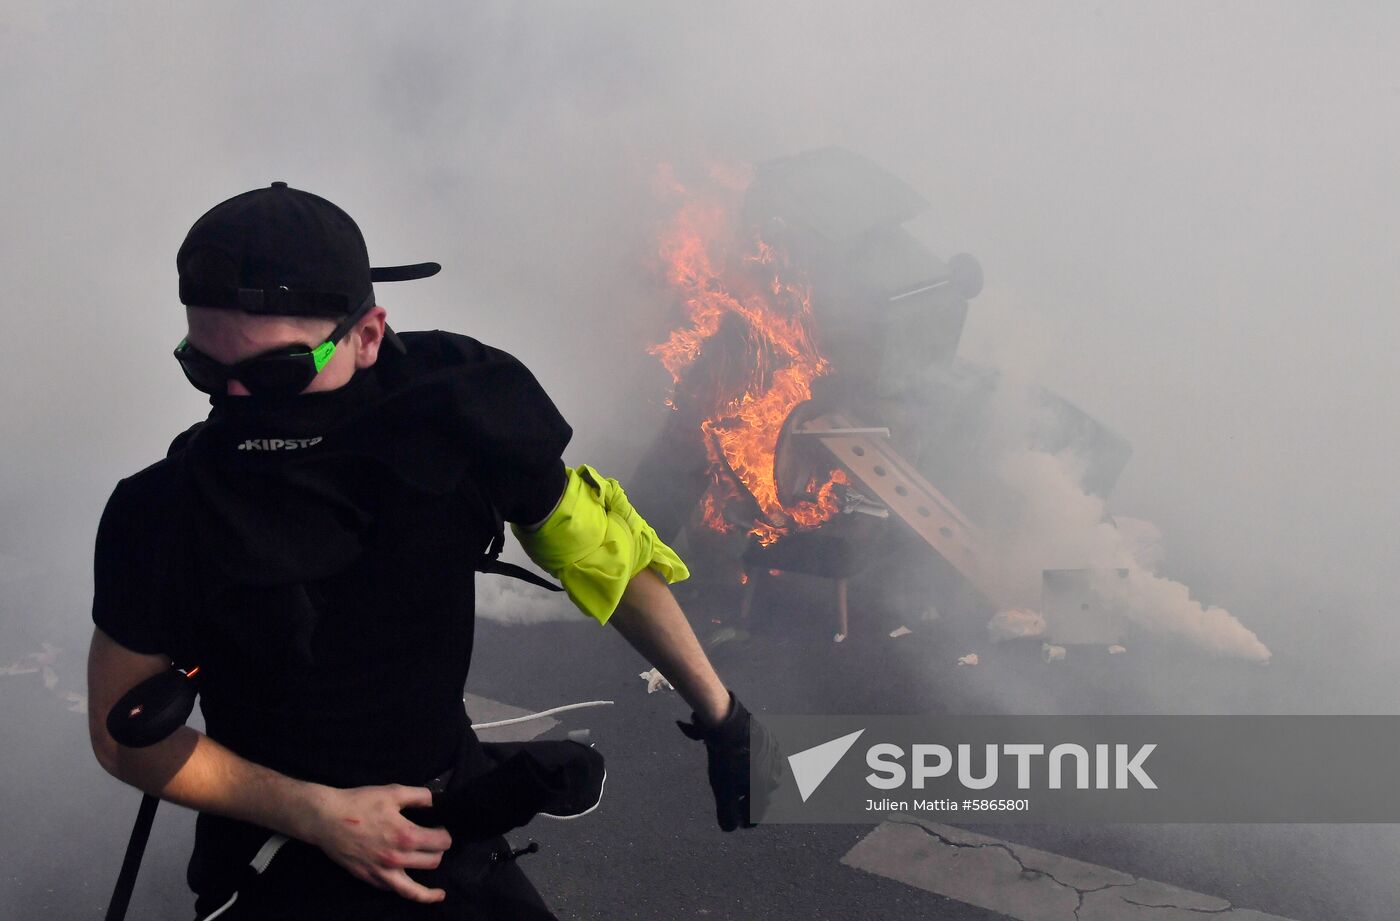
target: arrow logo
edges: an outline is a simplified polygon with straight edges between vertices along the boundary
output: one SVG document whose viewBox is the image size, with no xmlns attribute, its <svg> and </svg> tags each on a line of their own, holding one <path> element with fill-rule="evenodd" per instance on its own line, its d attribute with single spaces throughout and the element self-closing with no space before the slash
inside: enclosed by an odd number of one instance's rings
<svg viewBox="0 0 1400 921">
<path fill-rule="evenodd" d="M 835 767 L 865 730 L 863 729 L 788 756 L 788 761 L 801 798 L 804 803 Z"/>
</svg>

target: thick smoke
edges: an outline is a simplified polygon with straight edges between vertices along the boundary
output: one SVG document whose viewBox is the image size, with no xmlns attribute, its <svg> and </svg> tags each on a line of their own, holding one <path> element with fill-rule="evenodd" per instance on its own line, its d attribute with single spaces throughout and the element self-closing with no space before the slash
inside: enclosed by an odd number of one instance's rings
<svg viewBox="0 0 1400 921">
<path fill-rule="evenodd" d="M 495 622 L 516 625 L 523 625 L 550 622 L 576 622 L 582 616 L 564 595 L 552 593 L 507 577 L 479 575 L 476 581 L 476 616 Z"/>
<path fill-rule="evenodd" d="M 1041 599 L 1041 569 L 1127 570 L 1126 582 L 1105 581 L 1105 586 L 1122 588 L 1106 598 L 1130 620 L 1150 633 L 1176 636 L 1209 653 L 1267 662 L 1271 653 L 1255 634 L 1222 607 L 1206 606 L 1192 597 L 1187 585 L 1160 575 L 1157 567 L 1163 554 L 1161 533 L 1149 522 L 1138 520 L 1120 521 L 1108 515 L 1105 500 L 1082 490 L 1071 458 L 1038 451 L 1026 450 L 1004 456 L 995 477 L 1020 507 L 1020 514 L 997 529 L 991 544 L 996 551 L 989 556 L 999 583 L 1013 604 L 1035 608 Z"/>
</svg>

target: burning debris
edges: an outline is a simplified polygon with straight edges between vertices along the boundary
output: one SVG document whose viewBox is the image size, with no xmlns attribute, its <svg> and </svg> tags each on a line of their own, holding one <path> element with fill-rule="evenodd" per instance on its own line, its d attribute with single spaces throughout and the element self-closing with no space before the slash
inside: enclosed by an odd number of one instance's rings
<svg viewBox="0 0 1400 921">
<path fill-rule="evenodd" d="M 744 614 L 763 581 L 789 571 L 832 580 L 838 642 L 849 633 L 848 595 L 852 587 L 886 607 L 925 606 L 931 597 L 958 607 L 993 607 L 992 634 L 1033 635 L 1042 570 L 1053 566 L 1124 570 L 1112 626 L 1093 641 L 1115 644 L 1124 625 L 1180 634 L 1219 654 L 1267 660 L 1268 650 L 1227 612 L 1192 602 L 1185 587 L 1153 575 L 1153 535 L 1137 527 L 1119 534 L 1104 504 L 1132 451 L 1126 441 L 1067 401 L 1036 386 L 1014 387 L 1003 373 L 959 359 L 957 350 L 970 302 L 982 289 L 982 272 L 972 256 L 935 257 L 902 225 L 931 206 L 916 192 L 863 157 L 832 147 L 766 163 L 748 171 L 717 171 L 701 193 L 664 174 L 665 193 L 677 203 L 658 250 L 679 314 L 670 334 L 651 350 L 672 376 L 671 417 L 632 477 L 634 498 L 666 541 L 686 528 L 703 569 L 745 584 Z M 1046 611 L 1039 632 L 1073 631 Z"/>
<path fill-rule="evenodd" d="M 831 370 L 812 339 L 811 288 L 789 267 L 785 254 L 755 235 L 738 254 L 726 251 L 732 212 L 722 205 L 689 196 L 661 242 L 668 282 L 685 306 L 686 322 L 652 351 L 672 375 L 676 388 L 668 403 L 679 417 L 669 428 L 674 435 L 683 431 L 689 450 L 697 439 L 707 461 L 701 499 L 704 525 L 720 532 L 731 531 L 741 519 L 761 545 L 769 545 L 796 527 L 814 528 L 839 511 L 834 489 L 848 480 L 835 464 L 819 486 L 814 475 L 803 496 L 781 500 L 774 471 L 776 443 L 793 408 L 810 400 L 812 382 Z"/>
</svg>

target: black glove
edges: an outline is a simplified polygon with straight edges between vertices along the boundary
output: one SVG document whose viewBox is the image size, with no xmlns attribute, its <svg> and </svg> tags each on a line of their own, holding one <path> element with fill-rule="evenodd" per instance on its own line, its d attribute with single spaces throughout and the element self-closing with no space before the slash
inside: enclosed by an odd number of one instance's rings
<svg viewBox="0 0 1400 921">
<path fill-rule="evenodd" d="M 730 713 L 721 724 L 711 729 L 704 728 L 696 714 L 692 712 L 691 723 L 677 721 L 678 728 L 689 738 L 704 741 L 707 749 L 709 781 L 716 800 L 716 818 L 721 830 L 728 832 L 738 827 L 754 827 L 754 814 L 761 815 L 767 796 L 777 785 L 781 776 L 782 762 L 775 744 L 767 731 L 730 692 Z M 757 811 L 751 808 L 751 776 L 762 780 L 756 791 L 760 798 Z"/>
</svg>

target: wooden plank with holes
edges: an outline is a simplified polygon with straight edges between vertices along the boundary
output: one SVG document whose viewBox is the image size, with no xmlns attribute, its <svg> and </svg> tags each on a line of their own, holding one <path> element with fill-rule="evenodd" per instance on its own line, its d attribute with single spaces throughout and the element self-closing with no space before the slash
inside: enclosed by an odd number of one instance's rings
<svg viewBox="0 0 1400 921">
<path fill-rule="evenodd" d="M 875 435 L 851 432 L 816 434 L 823 430 L 860 428 L 841 413 L 830 413 L 810 420 L 799 432 L 809 430 L 857 480 L 864 489 L 879 499 L 989 600 L 997 601 L 997 593 L 990 579 L 984 575 L 980 559 L 982 540 L 975 525 L 945 496 L 925 478 L 885 440 Z"/>
</svg>

